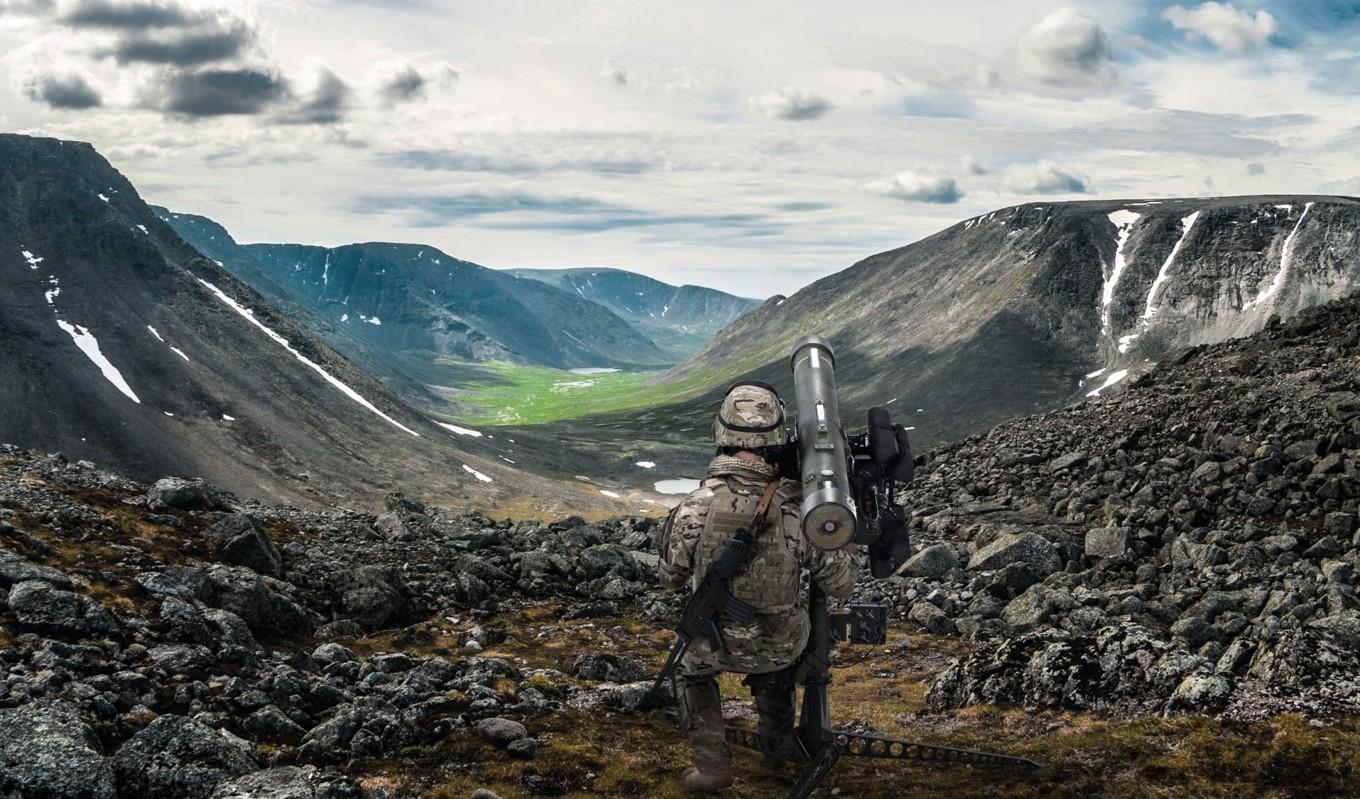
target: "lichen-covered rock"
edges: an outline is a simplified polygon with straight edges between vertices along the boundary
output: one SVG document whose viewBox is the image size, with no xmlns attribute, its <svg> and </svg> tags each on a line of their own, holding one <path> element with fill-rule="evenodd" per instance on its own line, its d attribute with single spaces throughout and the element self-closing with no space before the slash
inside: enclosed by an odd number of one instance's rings
<svg viewBox="0 0 1360 799">
<path fill-rule="evenodd" d="M 238 513 L 227 517 L 208 528 L 204 533 L 205 537 L 212 541 L 225 562 L 246 567 L 260 574 L 278 577 L 283 575 L 284 563 L 282 555 L 259 522 L 250 514 Z"/>
<path fill-rule="evenodd" d="M 925 547 L 913 555 L 899 567 L 897 574 L 912 577 L 932 579 L 940 579 L 959 566 L 959 561 L 952 548 L 946 544 L 940 543 Z"/>
<path fill-rule="evenodd" d="M 40 581 L 27 581 L 11 586 L 6 603 L 21 626 L 53 634 L 71 637 L 118 636 L 121 631 L 110 613 L 96 601 L 86 596 L 54 587 L 51 583 Z"/>
<path fill-rule="evenodd" d="M 244 741 L 182 716 L 162 715 L 121 746 L 112 760 L 121 795 L 143 797 L 147 799 L 176 799 L 189 796 L 207 796 L 223 782 L 252 772 L 258 769 L 251 746 Z"/>
<path fill-rule="evenodd" d="M 22 797 L 26 799 L 116 799 L 117 793 L 113 769 L 97 750 L 95 737 L 74 708 L 62 705 L 31 705 L 0 711 L 0 795 Z"/>
<path fill-rule="evenodd" d="M 153 511 L 188 510 L 227 510 L 229 506 L 223 494 L 205 481 L 199 478 L 189 479 L 168 476 L 157 481 L 146 494 L 148 507 Z"/>
<path fill-rule="evenodd" d="M 1037 576 L 1042 577 L 1060 570 L 1062 566 L 1062 560 L 1055 546 L 1042 535 L 1028 533 L 1003 533 L 991 543 L 974 553 L 970 559 L 967 568 L 974 571 L 993 571 L 1015 564 L 1021 565 Z"/>
<path fill-rule="evenodd" d="M 289 766 L 264 770 L 228 780 L 218 785 L 208 799 L 319 799 L 316 789 L 308 780 L 305 772 L 301 768 Z"/>
</svg>

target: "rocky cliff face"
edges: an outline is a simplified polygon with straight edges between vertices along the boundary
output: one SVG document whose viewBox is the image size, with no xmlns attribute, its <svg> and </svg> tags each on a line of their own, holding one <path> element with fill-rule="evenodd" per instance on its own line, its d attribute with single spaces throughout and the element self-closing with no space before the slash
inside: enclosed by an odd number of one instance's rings
<svg viewBox="0 0 1360 799">
<path fill-rule="evenodd" d="M 382 385 L 269 306 L 262 297 L 189 246 L 142 201 L 133 186 L 86 144 L 7 135 L 0 137 L 0 345 L 0 440 L 97 461 L 146 480 L 174 473 L 205 475 L 242 494 L 300 502 L 373 500 L 403 474 L 421 473 L 448 498 L 502 495 L 514 482 L 518 501 L 524 487 L 511 471 L 468 452 L 482 446 L 473 440 L 456 447 L 450 433 L 391 394 Z"/>
<path fill-rule="evenodd" d="M 534 279 L 563 289 L 606 306 L 655 342 L 670 355 L 682 359 L 695 353 L 714 334 L 760 305 L 759 301 L 732 295 L 713 289 L 692 285 L 674 286 L 637 273 L 613 269 L 519 269 L 510 271 L 517 276 Z"/>
<path fill-rule="evenodd" d="M 1246 197 L 1242 198 L 1041 203 L 1010 208 L 967 220 L 915 244 L 874 256 L 783 299 L 772 300 L 720 333 L 698 355 L 669 372 L 668 380 L 706 372 L 726 377 L 753 372 L 787 386 L 786 358 L 794 340 L 811 332 L 830 337 L 840 354 L 838 370 L 851 415 L 873 403 L 896 403 L 924 441 L 953 440 L 1007 418 L 1057 407 L 1092 392 L 1108 390 L 1179 347 L 1222 340 L 1261 329 L 1272 315 L 1287 316 L 1360 287 L 1360 200 L 1337 197 Z"/>
</svg>

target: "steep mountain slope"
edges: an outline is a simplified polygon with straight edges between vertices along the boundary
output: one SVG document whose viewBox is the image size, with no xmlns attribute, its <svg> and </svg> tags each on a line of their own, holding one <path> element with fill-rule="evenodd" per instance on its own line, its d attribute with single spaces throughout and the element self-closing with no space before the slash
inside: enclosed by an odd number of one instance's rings
<svg viewBox="0 0 1360 799">
<path fill-rule="evenodd" d="M 1221 340 L 1259 330 L 1274 313 L 1285 316 L 1360 287 L 1360 202 L 1351 197 L 1281 197 L 1039 203 L 1005 209 L 962 222 L 919 242 L 868 258 L 787 298 L 775 298 L 723 331 L 694 357 L 667 373 L 663 380 L 721 384 L 740 374 L 756 374 L 786 387 L 788 349 L 798 337 L 815 331 L 836 344 L 843 403 L 852 420 L 868 404 L 892 402 L 926 442 L 955 439 L 1011 417 L 1051 409 L 1129 377 L 1175 348 Z"/>
<path fill-rule="evenodd" d="M 342 331 L 388 357 L 399 357 L 404 372 L 432 380 L 428 365 L 439 356 L 467 360 L 506 360 L 560 368 L 657 366 L 672 362 L 652 342 L 602 306 L 568 292 L 448 256 L 433 247 L 411 244 L 365 243 L 332 248 L 293 244 L 237 244 L 220 224 L 193 214 L 165 213 L 166 221 L 191 243 L 264 294 L 288 300 L 327 324 L 316 330 L 348 355 L 362 350 L 338 332 Z"/>
<path fill-rule="evenodd" d="M 172 212 L 162 207 L 152 206 L 153 211 L 198 251 L 253 288 L 289 319 L 354 361 L 368 373 L 378 378 L 404 399 L 420 407 L 441 407 L 440 399 L 425 386 L 431 376 L 427 359 L 416 358 L 393 352 L 358 335 L 362 330 L 311 311 L 273 280 L 250 252 L 236 241 L 224 227 L 207 217 Z"/>
<path fill-rule="evenodd" d="M 450 433 L 400 401 L 380 384 L 268 306 L 261 297 L 180 239 L 140 198 L 133 186 L 87 144 L 4 134 L 0 140 L 0 360 L 6 378 L 0 384 L 0 441 L 53 450 L 107 464 L 144 480 L 172 473 L 201 475 L 242 494 L 291 501 L 372 502 L 418 475 L 428 489 L 451 500 L 494 502 L 526 489 L 548 498 L 556 484 L 525 482 L 521 474 L 461 450 L 491 448 L 467 438 L 457 449 Z"/>
<path fill-rule="evenodd" d="M 705 342 L 720 330 L 760 305 L 760 301 L 732 295 L 713 289 L 692 285 L 674 286 L 637 273 L 614 269 L 516 269 L 508 271 L 517 276 L 541 281 L 605 305 L 676 358 L 684 358 L 697 352 Z"/>
</svg>

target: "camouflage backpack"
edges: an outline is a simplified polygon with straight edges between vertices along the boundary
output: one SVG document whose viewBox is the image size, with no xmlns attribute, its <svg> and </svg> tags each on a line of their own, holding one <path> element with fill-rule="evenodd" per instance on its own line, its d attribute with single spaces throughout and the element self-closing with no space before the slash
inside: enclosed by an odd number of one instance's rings
<svg viewBox="0 0 1360 799">
<path fill-rule="evenodd" d="M 734 597 L 751 605 L 760 614 L 786 613 L 797 605 L 800 587 L 801 560 L 795 539 L 790 539 L 782 507 L 787 502 L 796 501 L 799 495 L 797 482 L 781 481 L 757 529 L 751 531 L 753 542 L 744 567 L 730 582 L 729 589 Z M 736 480 L 718 478 L 705 481 L 713 494 L 702 535 L 695 550 L 695 574 L 703 574 L 721 554 L 735 534 L 750 523 L 760 501 L 763 487 Z"/>
</svg>

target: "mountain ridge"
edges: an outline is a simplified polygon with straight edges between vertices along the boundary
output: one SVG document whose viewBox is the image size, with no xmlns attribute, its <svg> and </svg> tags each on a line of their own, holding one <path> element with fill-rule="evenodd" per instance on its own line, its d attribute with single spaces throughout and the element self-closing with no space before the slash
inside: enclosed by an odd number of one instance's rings
<svg viewBox="0 0 1360 799">
<path fill-rule="evenodd" d="M 186 243 L 143 202 L 134 187 L 88 144 L 0 134 L 0 270 L 0 357 L 12 378 L 0 383 L 0 439 L 110 465 L 146 481 L 170 474 L 205 476 L 242 495 L 307 504 L 378 500 L 416 474 L 424 475 L 430 489 L 452 501 L 498 502 L 513 494 L 523 503 L 526 488 L 544 504 L 578 493 L 583 508 L 604 505 L 584 492 L 523 475 L 496 462 L 491 446 L 459 437 L 391 394 L 383 385 L 271 307 L 262 296 Z"/>
<path fill-rule="evenodd" d="M 604 305 L 652 339 L 668 353 L 682 358 L 692 354 L 721 329 L 760 305 L 762 301 L 738 296 L 707 287 L 690 284 L 674 285 L 635 272 L 614 268 L 566 268 L 562 269 L 509 269 L 510 273 L 553 285 Z"/>
</svg>

